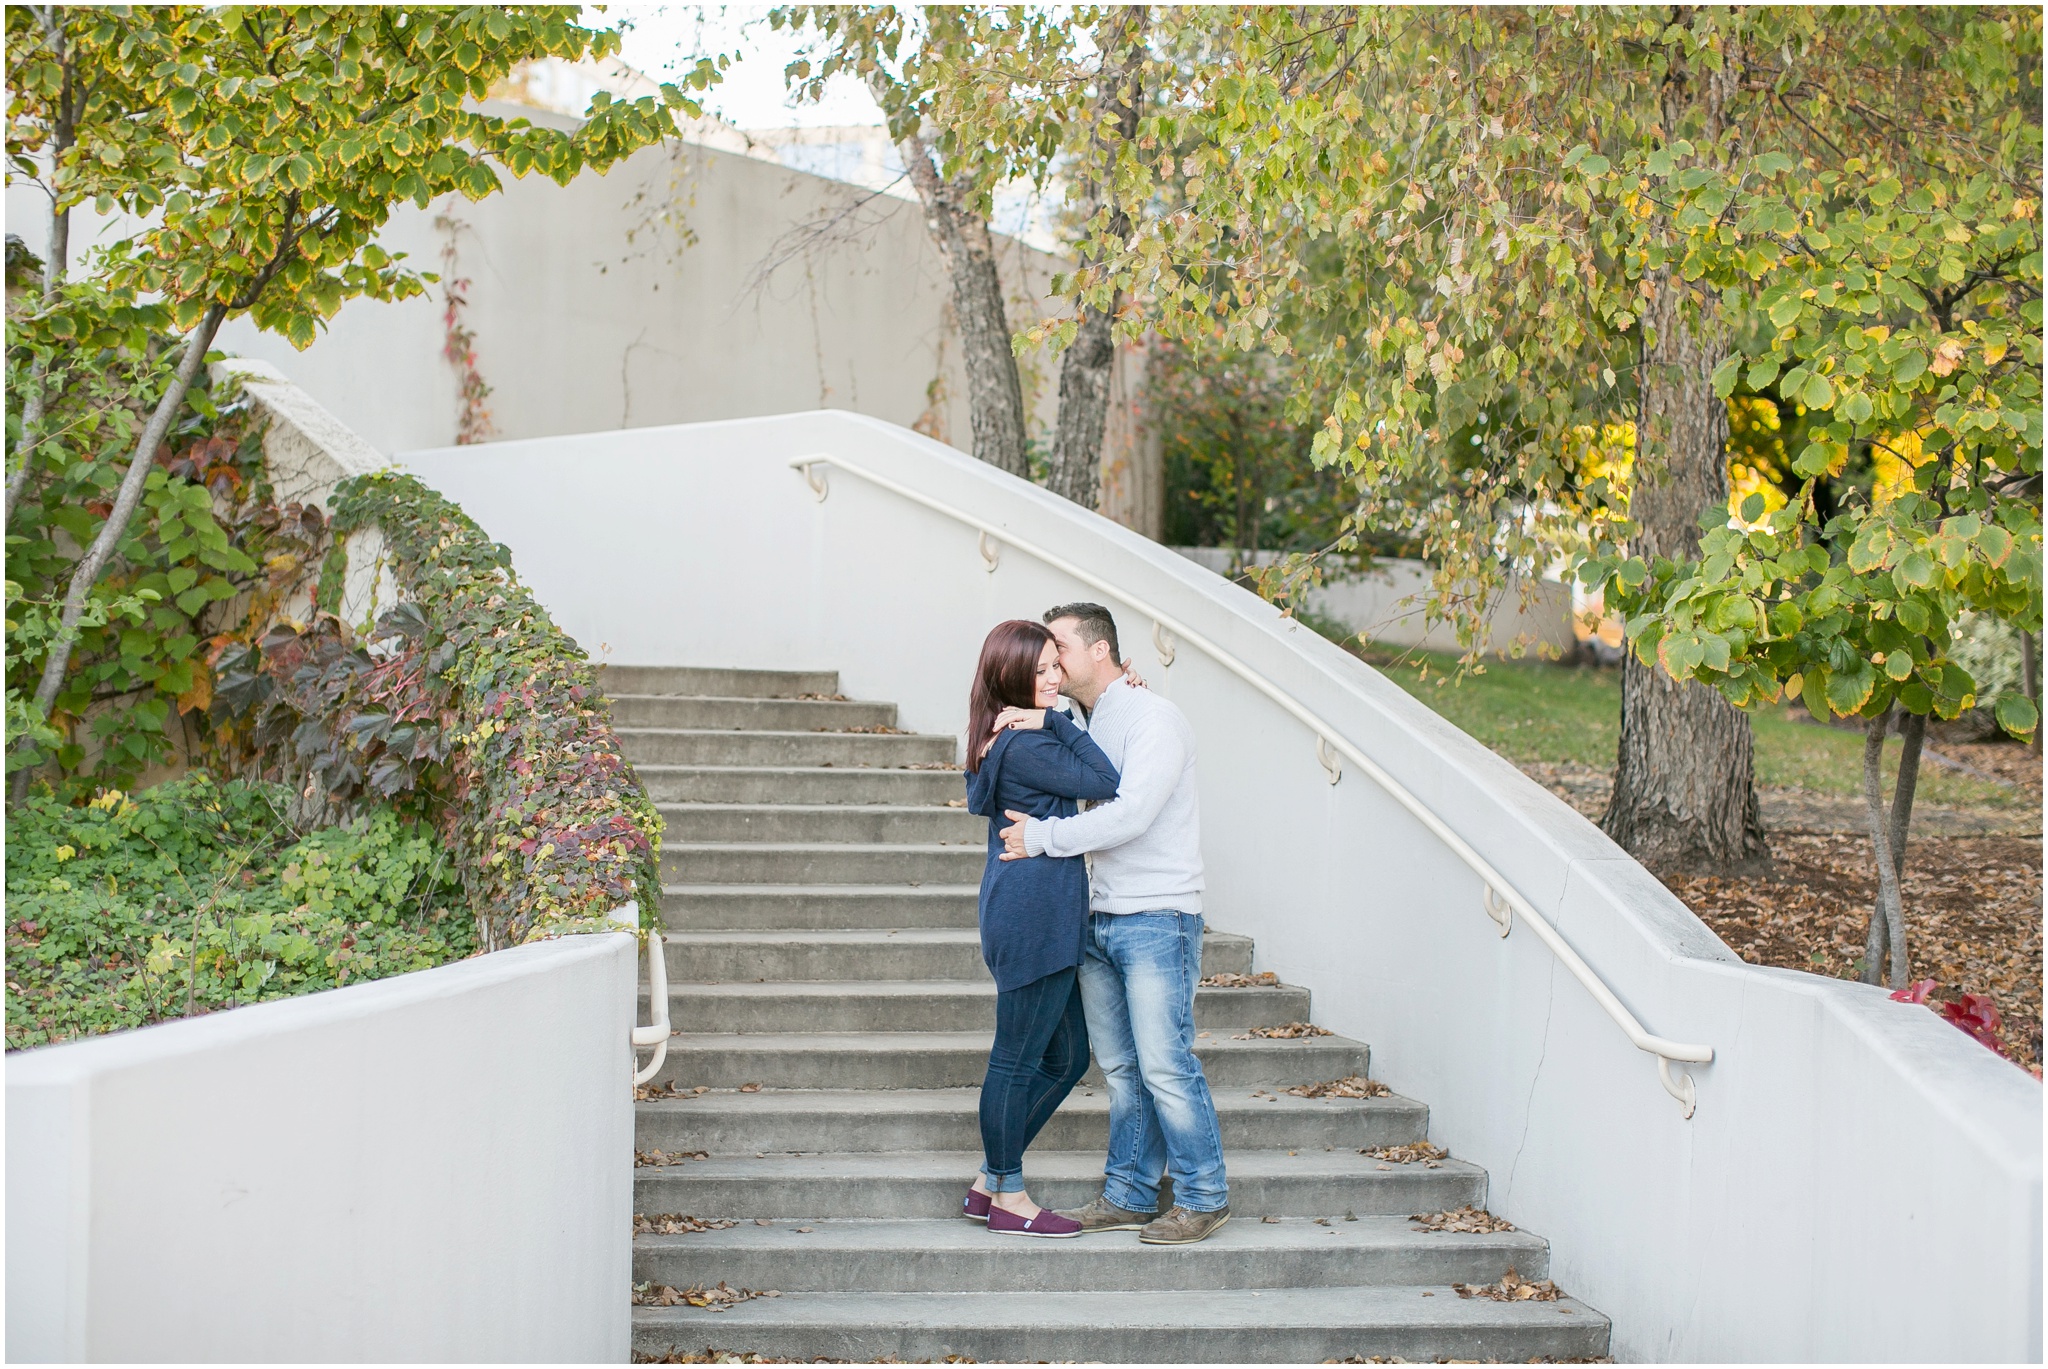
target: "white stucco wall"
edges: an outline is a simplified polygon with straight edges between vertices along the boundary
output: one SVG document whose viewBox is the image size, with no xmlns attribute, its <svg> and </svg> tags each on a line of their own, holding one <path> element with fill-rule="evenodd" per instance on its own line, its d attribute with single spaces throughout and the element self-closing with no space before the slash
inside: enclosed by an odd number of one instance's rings
<svg viewBox="0 0 2048 1369">
<path fill-rule="evenodd" d="M 613 662 L 838 669 L 848 695 L 899 701 L 906 728 L 958 733 L 975 652 L 991 623 L 1096 592 L 1013 548 L 987 573 L 972 529 L 830 467 L 822 503 L 787 464 L 793 456 L 834 452 L 1012 531 L 1182 619 L 1291 694 L 1409 787 L 1524 892 L 1654 1034 L 1713 1045 L 1691 1121 L 1657 1083 L 1656 1072 L 1526 927 L 1501 940 L 1470 871 L 1363 775 L 1329 785 L 1306 728 L 1188 644 L 1163 668 L 1145 618 L 1115 602 L 1127 653 L 1190 716 L 1199 741 L 1210 923 L 1256 937 L 1259 966 L 1312 989 L 1316 1021 L 1372 1043 L 1375 1076 L 1430 1105 L 1432 1137 L 1492 1173 L 1491 1208 L 1551 1241 L 1556 1280 L 1615 1319 L 1615 1355 L 1624 1360 L 2027 1360 L 2041 1357 L 2041 1085 L 1921 1008 L 1890 1003 L 1880 989 L 1743 964 L 1649 874 L 1570 808 L 1363 664 L 1183 557 L 917 435 L 851 414 L 818 414 L 407 454 L 401 459 L 511 547 L 522 576 L 567 632 Z"/>
<path fill-rule="evenodd" d="M 415 974 L 7 1056 L 6 1357 L 11 1361 L 613 1361 L 628 1358 L 632 1158 L 628 1036 L 635 997 L 634 941 L 619 933 L 534 944 Z"/>
<path fill-rule="evenodd" d="M 1453 626 L 1425 619 L 1433 569 L 1428 563 L 1413 559 L 1381 558 L 1367 571 L 1333 574 L 1307 596 L 1309 609 L 1343 624 L 1373 641 L 1445 652 L 1462 651 Z M 1488 608 L 1485 651 L 1505 655 L 1517 646 L 1555 657 L 1574 646 L 1571 588 L 1561 582 L 1539 581 L 1527 585 L 1512 581 Z M 1213 572 L 1226 575 L 1242 558 L 1230 548 L 1178 547 L 1173 550 Z M 1280 553 L 1260 552 L 1254 558 L 1259 565 L 1273 565 Z"/>
<path fill-rule="evenodd" d="M 479 203 L 452 194 L 422 210 L 401 204 L 377 240 L 415 268 L 469 281 L 461 324 L 471 331 L 496 438 L 503 440 L 840 407 L 916 428 L 965 450 L 972 446 L 962 348 L 950 313 L 948 280 L 914 202 L 687 140 L 641 150 L 603 175 L 587 171 L 565 187 L 533 173 Z M 220 348 L 277 365 L 381 453 L 455 443 L 460 409 L 458 372 L 446 358 L 445 284 L 398 304 L 361 299 L 346 303 L 306 352 L 240 318 L 222 327 Z M 1156 536 L 1162 511 L 1162 460 L 1144 422 L 1141 351 L 1119 347 L 1103 461 L 1106 511 Z M 1020 331 L 1067 308 L 1046 294 L 1059 259 L 998 235 L 1011 328 Z M 1034 424 L 1048 439 L 1057 408 L 1058 362 L 1038 349 L 1018 359 Z M 39 252 L 47 240 L 47 200 L 31 185 L 7 188 L 8 227 Z M 99 235 L 125 229 L 82 210 L 73 213 L 73 263 Z M 488 101 L 489 112 L 566 129 L 578 121 L 552 111 Z"/>
</svg>

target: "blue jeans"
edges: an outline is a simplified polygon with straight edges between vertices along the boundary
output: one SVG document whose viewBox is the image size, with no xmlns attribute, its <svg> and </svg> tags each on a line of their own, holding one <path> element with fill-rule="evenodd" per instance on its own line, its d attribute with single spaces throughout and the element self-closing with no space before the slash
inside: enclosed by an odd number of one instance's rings
<svg viewBox="0 0 2048 1369">
<path fill-rule="evenodd" d="M 1023 1192 L 1022 1154 L 1088 1068 L 1089 1040 L 1074 968 L 1069 968 L 997 995 L 996 1032 L 980 1096 L 979 1115 L 984 1151 L 985 1188 L 992 1193 Z"/>
<path fill-rule="evenodd" d="M 1199 914 L 1160 911 L 1115 915 L 1092 912 L 1079 979 L 1089 1036 L 1109 1092 L 1111 1127 L 1103 1196 L 1121 1208 L 1144 1213 L 1157 1207 L 1161 1169 L 1172 1176 L 1175 1204 L 1193 1212 L 1212 1212 L 1227 1205 L 1228 1193 L 1217 1115 L 1201 1065 L 1194 1053 L 1193 1004 L 1200 968 L 1202 920 Z"/>
</svg>

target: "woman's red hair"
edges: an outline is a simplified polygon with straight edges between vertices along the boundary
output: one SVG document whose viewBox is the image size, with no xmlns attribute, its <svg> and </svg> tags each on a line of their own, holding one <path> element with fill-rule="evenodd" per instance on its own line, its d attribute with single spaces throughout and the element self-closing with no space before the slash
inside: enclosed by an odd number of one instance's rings
<svg viewBox="0 0 2048 1369">
<path fill-rule="evenodd" d="M 996 718 L 1005 707 L 1035 708 L 1037 666 L 1045 645 L 1054 640 L 1046 626 L 1027 620 L 1008 620 L 995 626 L 984 641 L 970 694 L 965 768 L 969 774 L 978 771 L 983 745 L 992 737 Z"/>
</svg>

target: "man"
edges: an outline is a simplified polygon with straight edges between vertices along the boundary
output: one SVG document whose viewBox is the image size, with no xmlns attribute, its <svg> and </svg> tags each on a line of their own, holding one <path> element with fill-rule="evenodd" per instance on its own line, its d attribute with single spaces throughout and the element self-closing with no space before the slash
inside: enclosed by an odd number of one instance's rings
<svg viewBox="0 0 2048 1369">
<path fill-rule="evenodd" d="M 1068 1215 L 1088 1231 L 1138 1229 L 1144 1243 L 1178 1245 L 1201 1241 L 1229 1219 L 1227 1184 L 1215 1107 L 1194 1050 L 1193 1004 L 1200 968 L 1203 880 L 1192 729 L 1175 704 L 1125 678 L 1113 618 L 1100 604 L 1078 603 L 1053 608 L 1043 616 L 1057 643 L 1067 693 L 1087 714 L 1088 732 L 1122 774 L 1117 797 L 1071 818 L 1038 820 L 1010 811 L 1003 860 L 1091 853 L 1089 930 L 1078 977 L 1091 1044 L 1106 1078 L 1110 1103 L 1110 1141 L 1102 1195 Z M 1157 1213 L 1161 1168 L 1172 1179 L 1174 1206 Z"/>
</svg>

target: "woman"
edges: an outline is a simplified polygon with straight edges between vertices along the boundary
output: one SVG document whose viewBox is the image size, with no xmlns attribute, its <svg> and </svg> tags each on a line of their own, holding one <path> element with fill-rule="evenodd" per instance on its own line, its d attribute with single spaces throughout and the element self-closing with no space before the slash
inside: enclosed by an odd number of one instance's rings
<svg viewBox="0 0 2048 1369">
<path fill-rule="evenodd" d="M 1041 624 L 1015 619 L 998 625 L 985 640 L 970 697 L 966 760 L 968 809 L 989 819 L 988 854 L 978 902 L 982 953 L 998 987 L 995 1037 L 979 1102 L 985 1164 L 964 1200 L 964 1215 L 987 1222 L 993 1233 L 1053 1237 L 1078 1236 L 1079 1224 L 1032 1203 L 1022 1179 L 1022 1153 L 1088 1068 L 1089 1053 L 1078 979 L 1088 907 L 1087 873 L 1082 857 L 1001 861 L 1006 809 L 1043 817 L 1075 815 L 1078 799 L 1105 800 L 1115 796 L 1120 776 L 1095 743 L 1055 706 L 1063 680 L 1054 637 Z M 998 728 L 1005 709 L 1032 710 L 1030 729 Z"/>
</svg>

